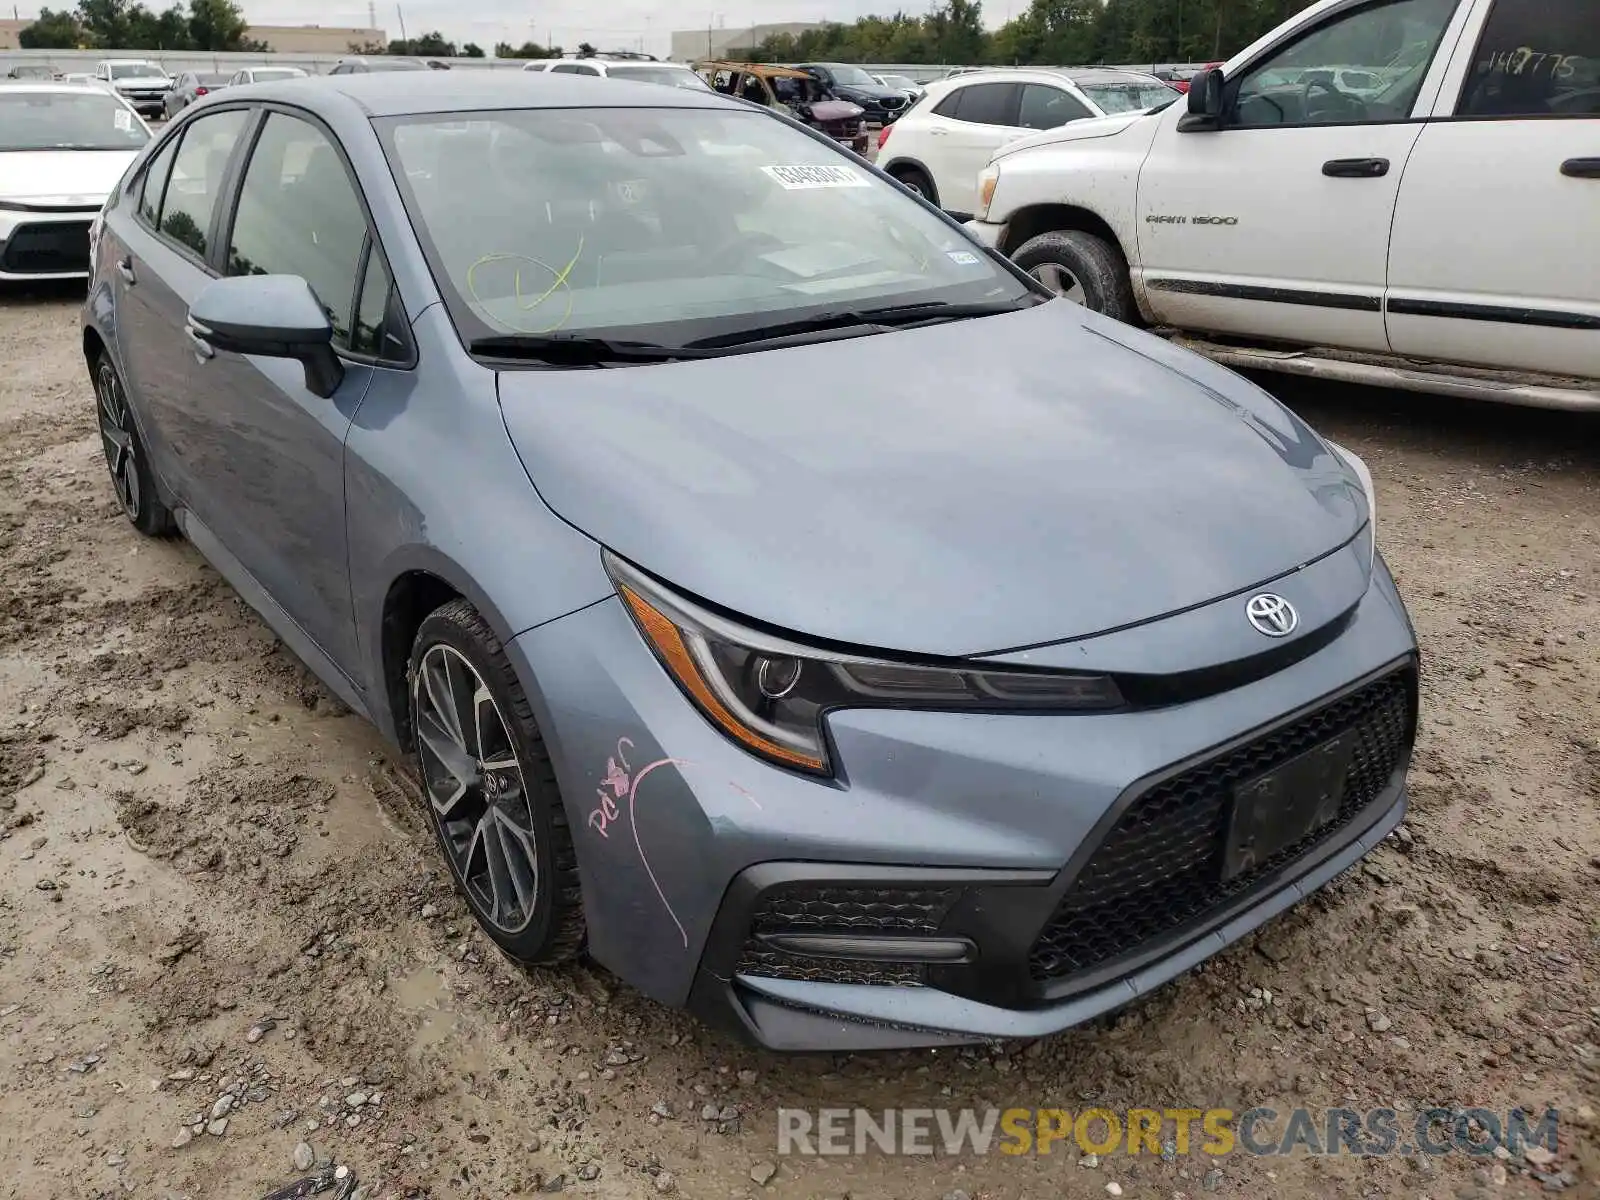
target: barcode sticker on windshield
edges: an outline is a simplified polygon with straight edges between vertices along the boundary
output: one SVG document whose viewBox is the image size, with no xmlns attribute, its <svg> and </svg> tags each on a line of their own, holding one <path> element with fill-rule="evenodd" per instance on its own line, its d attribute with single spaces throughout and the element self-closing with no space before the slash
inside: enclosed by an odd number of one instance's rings
<svg viewBox="0 0 1600 1200">
<path fill-rule="evenodd" d="M 947 257 L 957 264 L 967 266 L 978 265 L 981 261 L 978 255 L 968 251 L 960 250 L 947 251 Z"/>
<path fill-rule="evenodd" d="M 868 186 L 866 179 L 851 168 L 833 165 L 773 165 L 761 169 L 786 190 L 806 190 L 823 188 L 862 187 Z"/>
<path fill-rule="evenodd" d="M 115 129 L 121 132 L 129 132 L 132 128 L 132 115 L 128 110 L 120 108 L 114 111 L 113 119 Z"/>
</svg>

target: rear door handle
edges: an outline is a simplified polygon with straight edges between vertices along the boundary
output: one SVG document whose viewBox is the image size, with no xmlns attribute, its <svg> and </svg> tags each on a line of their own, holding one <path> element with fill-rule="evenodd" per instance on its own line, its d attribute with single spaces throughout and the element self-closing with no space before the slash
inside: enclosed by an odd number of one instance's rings
<svg viewBox="0 0 1600 1200">
<path fill-rule="evenodd" d="M 1561 166 L 1561 175 L 1576 178 L 1593 178 L 1600 179 L 1600 157 L 1567 159 Z"/>
<path fill-rule="evenodd" d="M 119 260 L 116 264 L 117 270 L 127 284 L 132 285 L 136 284 L 136 279 L 131 256 Z"/>
<path fill-rule="evenodd" d="M 1328 160 L 1322 165 L 1322 173 L 1326 176 L 1341 178 L 1374 178 L 1386 175 L 1390 165 L 1389 160 L 1382 158 L 1353 158 Z"/>
</svg>

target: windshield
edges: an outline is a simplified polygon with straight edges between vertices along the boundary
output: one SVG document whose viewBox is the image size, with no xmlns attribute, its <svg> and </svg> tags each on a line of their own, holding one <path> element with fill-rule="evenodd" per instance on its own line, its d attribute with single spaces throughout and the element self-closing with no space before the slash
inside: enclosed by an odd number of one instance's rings
<svg viewBox="0 0 1600 1200">
<path fill-rule="evenodd" d="M 847 86 L 878 86 L 870 74 L 861 68 L 856 66 L 843 65 L 828 68 L 836 84 Z"/>
<path fill-rule="evenodd" d="M 115 64 L 110 67 L 111 79 L 144 78 L 162 79 L 167 78 L 162 70 L 150 64 L 143 63 L 133 64 Z"/>
<path fill-rule="evenodd" d="M 225 86 L 232 76 L 224 73 L 202 73 L 196 75 L 195 79 L 198 85 L 210 88 Z"/>
<path fill-rule="evenodd" d="M 1164 106 L 1175 100 L 1177 94 L 1174 89 L 1160 83 L 1140 84 L 1079 84 L 1081 89 L 1105 114 L 1112 114 L 1141 111 L 1158 106 Z"/>
<path fill-rule="evenodd" d="M 1030 293 L 1023 283 L 983 254 L 961 231 L 869 173 L 857 159 L 755 110 L 618 108 L 574 111 L 528 110 L 391 118 L 375 122 L 453 319 L 466 341 L 499 335 L 556 333 L 679 345 L 696 338 L 757 329 L 824 311 L 905 303 L 1019 301 Z"/>
<path fill-rule="evenodd" d="M 900 75 L 886 75 L 881 77 L 884 85 L 895 88 L 913 88 L 917 85 L 908 77 Z"/>
<path fill-rule="evenodd" d="M 0 91 L 0 152 L 50 150 L 137 150 L 149 140 L 149 133 L 120 100 L 104 92 L 22 92 L 8 95 Z"/>
<path fill-rule="evenodd" d="M 692 70 L 658 66 L 613 66 L 608 70 L 611 77 L 666 85 L 699 91 L 710 90 L 701 78 Z"/>
<path fill-rule="evenodd" d="M 304 77 L 306 73 L 298 68 L 258 68 L 252 70 L 252 79 L 256 82 L 267 82 L 277 80 Z"/>
<path fill-rule="evenodd" d="M 370 70 L 426 70 L 430 69 L 424 64 L 413 60 L 376 58 L 368 61 Z"/>
</svg>

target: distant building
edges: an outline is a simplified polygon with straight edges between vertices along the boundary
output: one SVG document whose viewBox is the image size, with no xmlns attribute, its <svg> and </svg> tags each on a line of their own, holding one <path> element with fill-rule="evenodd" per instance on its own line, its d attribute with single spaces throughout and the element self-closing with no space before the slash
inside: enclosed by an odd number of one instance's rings
<svg viewBox="0 0 1600 1200">
<path fill-rule="evenodd" d="M 32 23 L 32 21 L 7 19 L 0 21 L 0 50 L 16 49 L 20 47 L 18 37 L 21 30 Z"/>
<path fill-rule="evenodd" d="M 675 31 L 671 35 L 671 59 L 682 62 L 727 57 L 730 53 L 751 49 L 769 37 L 780 34 L 800 35 L 805 32 L 824 28 L 823 24 L 816 22 L 793 22 L 747 26 Z"/>
<path fill-rule="evenodd" d="M 370 45 L 382 47 L 388 43 L 385 30 L 368 28 L 324 27 L 315 25 L 285 26 L 251 25 L 244 36 L 249 40 L 266 43 L 274 51 L 284 53 L 347 54 L 351 45 L 359 47 Z"/>
</svg>

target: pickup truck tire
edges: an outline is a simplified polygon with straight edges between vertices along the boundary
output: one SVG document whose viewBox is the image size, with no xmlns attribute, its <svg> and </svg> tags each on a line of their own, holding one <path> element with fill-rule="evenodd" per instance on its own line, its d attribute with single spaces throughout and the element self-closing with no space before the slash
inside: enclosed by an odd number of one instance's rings
<svg viewBox="0 0 1600 1200">
<path fill-rule="evenodd" d="M 1010 256 L 1016 265 L 1061 294 L 1069 294 L 1092 310 L 1126 323 L 1138 324 L 1140 320 L 1126 263 L 1118 248 L 1097 235 L 1079 230 L 1068 230 L 1043 233 L 1024 243 Z"/>
</svg>

